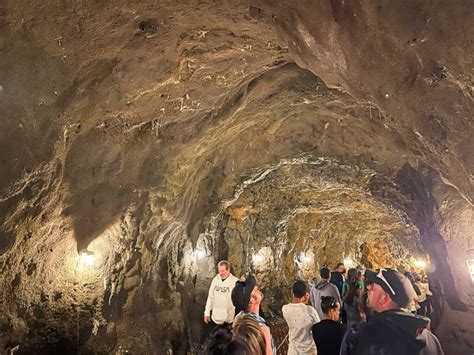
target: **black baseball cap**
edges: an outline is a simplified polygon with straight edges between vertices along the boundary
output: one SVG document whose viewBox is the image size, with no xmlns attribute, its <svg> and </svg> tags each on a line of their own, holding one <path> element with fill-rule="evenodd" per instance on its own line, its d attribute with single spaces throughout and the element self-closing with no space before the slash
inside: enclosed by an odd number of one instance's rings
<svg viewBox="0 0 474 355">
<path fill-rule="evenodd" d="M 386 269 L 379 269 L 377 272 L 369 270 L 365 272 L 366 283 L 375 283 L 382 287 L 382 288 L 399 307 L 406 308 L 415 296 L 415 291 L 410 281 L 402 274 L 396 270 L 388 268 Z"/>
<path fill-rule="evenodd" d="M 250 295 L 257 283 L 255 277 L 251 275 L 248 275 L 245 281 L 237 281 L 231 295 L 232 302 L 235 308 L 235 315 L 243 311 L 245 312 L 247 310 L 250 299 Z"/>
</svg>

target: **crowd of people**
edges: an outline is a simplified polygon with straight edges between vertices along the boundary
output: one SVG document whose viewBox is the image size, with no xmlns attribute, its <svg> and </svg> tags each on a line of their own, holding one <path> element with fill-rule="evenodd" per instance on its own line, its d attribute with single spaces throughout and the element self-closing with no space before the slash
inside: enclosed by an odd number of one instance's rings
<svg viewBox="0 0 474 355">
<path fill-rule="evenodd" d="M 432 310 L 430 303 L 431 294 L 426 278 L 416 273 L 402 273 L 390 268 L 361 272 L 356 269 L 348 269 L 347 274 L 343 264 L 339 262 L 332 273 L 326 266 L 320 270 L 319 280 L 309 287 L 307 283 L 301 280 L 294 280 L 292 287 L 292 300 L 282 307 L 282 314 L 288 326 L 288 355 L 304 354 L 321 355 L 395 355 L 406 354 L 439 355 L 444 354 L 439 341 L 430 329 L 430 317 Z M 249 274 L 243 282 L 231 274 L 229 261 L 220 261 L 217 266 L 218 272 L 211 284 L 204 314 L 204 321 L 208 330 L 206 353 L 210 355 L 224 354 L 245 355 L 277 355 L 277 345 L 272 337 L 271 330 L 263 316 L 260 306 L 263 298 L 255 277 Z"/>
</svg>

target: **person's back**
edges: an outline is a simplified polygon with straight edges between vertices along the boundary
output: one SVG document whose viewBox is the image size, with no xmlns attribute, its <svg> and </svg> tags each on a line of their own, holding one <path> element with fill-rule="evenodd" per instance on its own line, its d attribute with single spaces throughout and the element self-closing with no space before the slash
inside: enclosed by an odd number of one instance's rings
<svg viewBox="0 0 474 355">
<path fill-rule="evenodd" d="M 417 337 L 417 331 L 421 331 L 426 325 L 426 320 L 408 313 L 401 311 L 387 311 L 374 315 L 365 326 L 361 326 L 358 332 L 358 338 L 357 343 L 350 353 L 352 355 L 417 355 L 422 354 L 425 347 L 424 341 Z M 427 338 L 431 338 L 430 334 L 426 334 Z"/>
<path fill-rule="evenodd" d="M 340 304 L 333 296 L 323 296 L 321 302 L 321 308 L 325 317 L 320 322 L 312 326 L 312 333 L 313 339 L 317 347 L 317 351 L 318 355 L 339 355 L 342 340 L 346 331 L 346 326 L 339 322 L 340 314 Z"/>
<path fill-rule="evenodd" d="M 314 341 L 317 347 L 318 355 L 339 355 L 341 343 L 347 329 L 345 325 L 337 321 L 325 319 L 320 322 L 312 326 L 312 332 Z"/>
<path fill-rule="evenodd" d="M 313 341 L 311 330 L 312 325 L 320 321 L 320 319 L 317 313 L 313 307 L 306 304 L 309 298 L 309 294 L 305 283 L 301 281 L 296 281 L 293 286 L 293 302 L 283 306 L 282 310 L 283 316 L 289 327 L 289 339 L 288 354 L 316 354 L 316 347 Z"/>
<path fill-rule="evenodd" d="M 321 309 L 321 297 L 325 296 L 329 296 L 333 297 L 341 304 L 340 294 L 336 286 L 329 282 L 330 274 L 330 270 L 327 268 L 322 268 L 320 271 L 320 275 L 322 280 L 312 286 L 310 291 L 310 295 L 311 303 L 318 315 L 321 320 L 324 316 L 324 314 Z"/>
</svg>

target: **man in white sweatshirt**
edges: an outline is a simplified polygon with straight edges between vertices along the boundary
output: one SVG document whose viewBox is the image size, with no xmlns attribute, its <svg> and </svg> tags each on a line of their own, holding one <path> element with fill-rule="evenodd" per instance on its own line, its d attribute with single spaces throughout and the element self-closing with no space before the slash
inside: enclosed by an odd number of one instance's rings
<svg viewBox="0 0 474 355">
<path fill-rule="evenodd" d="M 212 280 L 206 304 L 204 315 L 204 322 L 208 325 L 210 321 L 216 324 L 222 324 L 225 322 L 230 323 L 233 321 L 235 314 L 235 309 L 231 299 L 231 295 L 238 278 L 230 273 L 230 262 L 223 260 L 219 262 L 217 267 L 218 271 L 217 275 Z"/>
</svg>

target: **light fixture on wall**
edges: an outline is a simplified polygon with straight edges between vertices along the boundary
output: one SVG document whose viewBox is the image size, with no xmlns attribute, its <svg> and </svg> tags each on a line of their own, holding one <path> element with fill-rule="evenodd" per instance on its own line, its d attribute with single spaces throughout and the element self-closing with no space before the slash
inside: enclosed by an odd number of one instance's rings
<svg viewBox="0 0 474 355">
<path fill-rule="evenodd" d="M 312 262 L 313 260 L 313 258 L 309 255 L 305 253 L 301 253 L 301 260 L 304 264 L 308 264 Z"/>
<path fill-rule="evenodd" d="M 81 270 L 87 269 L 91 269 L 94 267 L 95 263 L 95 257 L 93 252 L 89 250 L 85 249 L 84 249 L 79 252 L 78 269 Z"/>
<path fill-rule="evenodd" d="M 204 250 L 200 249 L 196 249 L 194 253 L 195 257 L 199 260 L 204 258 L 205 256 L 206 258 L 206 254 Z"/>
<path fill-rule="evenodd" d="M 344 258 L 343 261 L 343 263 L 345 267 L 349 267 L 350 268 L 354 266 L 354 262 L 352 258 Z"/>
<path fill-rule="evenodd" d="M 420 259 L 415 261 L 415 266 L 420 269 L 425 269 L 426 265 L 427 265 L 426 261 Z"/>
<path fill-rule="evenodd" d="M 252 260 L 253 262 L 259 264 L 257 263 L 262 263 L 265 259 L 264 255 L 260 254 L 261 253 L 257 253 L 252 255 Z"/>
</svg>

